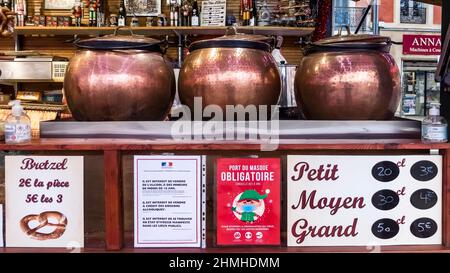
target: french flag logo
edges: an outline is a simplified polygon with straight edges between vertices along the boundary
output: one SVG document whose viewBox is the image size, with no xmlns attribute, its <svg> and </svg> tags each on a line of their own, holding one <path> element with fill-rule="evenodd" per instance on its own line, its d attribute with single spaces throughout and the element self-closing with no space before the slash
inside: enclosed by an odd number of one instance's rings
<svg viewBox="0 0 450 273">
<path fill-rule="evenodd" d="M 172 167 L 173 166 L 173 162 L 161 162 L 161 167 Z"/>
</svg>

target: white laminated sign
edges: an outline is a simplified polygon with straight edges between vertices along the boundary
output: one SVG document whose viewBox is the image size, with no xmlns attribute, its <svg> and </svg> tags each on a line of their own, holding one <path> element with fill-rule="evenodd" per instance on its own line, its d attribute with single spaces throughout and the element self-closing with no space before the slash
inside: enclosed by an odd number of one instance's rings
<svg viewBox="0 0 450 273">
<path fill-rule="evenodd" d="M 205 221 L 201 214 L 205 206 L 205 189 L 204 181 L 205 157 L 199 156 L 139 156 L 134 156 L 134 229 L 135 247 L 199 247 L 204 246 L 205 236 Z"/>
<path fill-rule="evenodd" d="M 62 247 L 71 248 L 84 246 L 83 183 L 83 156 L 5 156 L 5 185 L 6 247 Z"/>
<path fill-rule="evenodd" d="M 288 246 L 357 246 L 442 244 L 442 157 L 438 155 L 402 156 L 322 156 L 301 155 L 288 157 L 287 186 L 287 222 Z"/>
</svg>

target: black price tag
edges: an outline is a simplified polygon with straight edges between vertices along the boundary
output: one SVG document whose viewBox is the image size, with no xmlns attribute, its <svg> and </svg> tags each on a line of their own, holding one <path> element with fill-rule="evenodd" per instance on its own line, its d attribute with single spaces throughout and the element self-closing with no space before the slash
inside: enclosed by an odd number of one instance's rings
<svg viewBox="0 0 450 273">
<path fill-rule="evenodd" d="M 378 238 L 383 239 L 390 239 L 394 237 L 398 234 L 399 230 L 399 226 L 397 222 L 394 220 L 388 218 L 384 218 L 377 221 L 373 224 L 371 229 L 373 234 Z"/>
<path fill-rule="evenodd" d="M 397 193 L 394 191 L 388 189 L 384 189 L 375 193 L 372 197 L 371 201 L 374 207 L 380 210 L 390 210 L 394 208 L 398 205 L 399 201 L 399 197 Z"/>
<path fill-rule="evenodd" d="M 410 230 L 413 235 L 419 238 L 428 238 L 432 236 L 436 233 L 437 229 L 437 225 L 435 221 L 429 218 L 419 218 L 412 223 L 410 227 Z"/>
<path fill-rule="evenodd" d="M 437 167 L 433 162 L 425 160 L 424 160 L 416 162 L 411 168 L 410 171 L 412 177 L 419 181 L 428 181 L 432 179 L 436 176 L 438 172 L 438 168 Z"/>
<path fill-rule="evenodd" d="M 437 203 L 438 199 L 437 195 L 433 190 L 427 189 L 420 189 L 416 191 L 411 195 L 410 200 L 411 203 L 415 208 L 422 209 L 422 210 L 431 208 Z"/>
<path fill-rule="evenodd" d="M 399 168 L 396 163 L 389 161 L 381 161 L 373 166 L 372 171 L 372 176 L 377 180 L 383 182 L 388 182 L 392 181 L 398 177 L 400 171 Z"/>
</svg>

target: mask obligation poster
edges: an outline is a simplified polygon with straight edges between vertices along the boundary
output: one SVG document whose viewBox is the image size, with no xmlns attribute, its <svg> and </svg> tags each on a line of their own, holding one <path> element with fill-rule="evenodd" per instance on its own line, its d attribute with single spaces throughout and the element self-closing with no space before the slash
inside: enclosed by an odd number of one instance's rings
<svg viewBox="0 0 450 273">
<path fill-rule="evenodd" d="M 217 220 L 217 245 L 280 245 L 280 160 L 277 158 L 222 158 L 217 160 L 217 196 L 216 200 Z"/>
</svg>

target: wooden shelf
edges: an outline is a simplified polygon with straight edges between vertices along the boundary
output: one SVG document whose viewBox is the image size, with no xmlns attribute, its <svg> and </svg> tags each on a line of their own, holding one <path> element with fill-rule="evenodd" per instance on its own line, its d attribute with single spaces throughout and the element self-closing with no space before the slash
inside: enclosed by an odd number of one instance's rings
<svg viewBox="0 0 450 273">
<path fill-rule="evenodd" d="M 70 150 L 75 151 L 102 151 L 106 150 L 129 151 L 200 151 L 261 151 L 261 146 L 265 142 L 249 141 L 207 141 L 205 140 L 193 141 L 155 140 L 96 138 L 43 138 L 35 139 L 31 143 L 16 144 L 10 144 L 0 143 L 0 150 L 9 150 L 36 151 L 41 150 L 53 151 L 57 150 L 66 151 Z M 450 143 L 423 143 L 419 140 L 409 140 L 405 139 L 401 140 L 390 139 L 372 140 L 342 139 L 336 140 L 332 139 L 320 140 L 299 140 L 292 139 L 288 140 L 281 140 L 276 151 L 287 151 L 336 150 L 413 150 L 450 149 Z"/>
<path fill-rule="evenodd" d="M 45 80 L 34 80 L 26 79 L 18 80 L 6 79 L 2 79 L 4 80 L 0 80 L 0 84 L 3 83 L 11 83 L 9 84 L 16 83 L 63 83 L 63 80 L 51 80 L 53 79 Z"/>
<path fill-rule="evenodd" d="M 89 35 L 96 36 L 114 33 L 115 27 L 15 27 L 15 35 Z M 227 27 L 169 27 L 136 27 L 132 28 L 133 33 L 143 35 L 172 35 L 176 34 L 187 35 L 191 35 L 195 34 L 200 35 L 224 35 Z M 283 27 L 270 26 L 266 27 L 237 27 L 238 32 L 250 34 L 270 35 L 291 36 L 297 36 L 299 37 L 313 34 L 314 28 L 288 27 Z M 124 29 L 119 31 L 122 33 L 127 33 L 128 29 Z"/>
<path fill-rule="evenodd" d="M 220 253 L 224 254 L 243 253 L 251 254 L 255 253 L 328 253 L 332 252 L 337 253 L 368 253 L 372 252 L 391 253 L 450 253 L 450 249 L 444 247 L 440 245 L 434 245 L 418 246 L 383 246 L 378 249 L 374 249 L 365 247 L 356 247 L 352 246 L 340 247 L 287 247 L 283 246 L 279 247 L 220 247 L 211 247 L 203 249 L 199 248 L 140 248 L 126 247 L 117 252 L 126 253 L 189 253 L 193 254 L 198 253 Z M 7 248 L 0 248 L 0 253 L 28 253 L 32 252 L 47 253 L 69 253 L 75 250 L 64 248 Z M 93 253 L 104 252 L 104 248 L 98 247 L 88 247 L 90 246 L 78 250 L 82 253 Z"/>
</svg>

